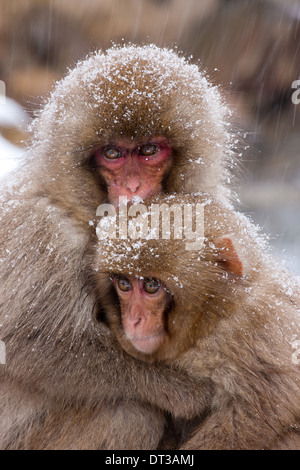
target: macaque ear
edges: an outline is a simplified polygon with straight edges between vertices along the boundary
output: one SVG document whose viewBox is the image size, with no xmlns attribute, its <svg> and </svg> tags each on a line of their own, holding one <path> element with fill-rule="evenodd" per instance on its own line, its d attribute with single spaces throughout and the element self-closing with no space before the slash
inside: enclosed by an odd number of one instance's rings
<svg viewBox="0 0 300 470">
<path fill-rule="evenodd" d="M 220 259 L 225 265 L 230 272 L 236 275 L 241 277 L 243 274 L 243 265 L 234 246 L 232 239 L 228 236 L 224 236 L 217 239 L 214 245 L 219 249 Z"/>
</svg>

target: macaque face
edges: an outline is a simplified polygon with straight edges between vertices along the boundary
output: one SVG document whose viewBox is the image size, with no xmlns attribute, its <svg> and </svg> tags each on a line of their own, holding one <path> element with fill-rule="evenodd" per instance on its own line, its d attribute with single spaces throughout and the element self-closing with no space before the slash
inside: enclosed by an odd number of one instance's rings
<svg viewBox="0 0 300 470">
<path fill-rule="evenodd" d="M 114 205 L 118 204 L 120 196 L 126 196 L 128 201 L 132 201 L 136 196 L 143 200 L 161 192 L 163 181 L 167 174 L 171 166 L 172 160 L 172 155 L 171 148 L 166 138 L 160 137 L 156 137 L 140 142 L 133 142 L 129 140 L 121 139 L 103 146 L 98 149 L 95 154 L 95 162 L 107 187 L 109 201 Z"/>
<path fill-rule="evenodd" d="M 170 301 L 170 296 L 157 279 L 151 278 L 136 278 L 130 279 L 123 277 L 115 277 L 113 281 L 120 302 L 122 326 L 127 339 L 136 350 L 145 354 L 152 354 L 159 349 L 166 340 L 167 334 L 164 323 L 164 316 Z"/>
</svg>

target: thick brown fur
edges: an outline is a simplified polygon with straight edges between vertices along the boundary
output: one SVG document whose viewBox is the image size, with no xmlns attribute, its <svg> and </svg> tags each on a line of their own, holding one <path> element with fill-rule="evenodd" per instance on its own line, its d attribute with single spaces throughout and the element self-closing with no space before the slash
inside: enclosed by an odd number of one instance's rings
<svg viewBox="0 0 300 470">
<path fill-rule="evenodd" d="M 159 134 L 167 138 L 173 150 L 174 164 L 165 182 L 165 191 L 210 191 L 222 200 L 230 196 L 226 185 L 232 160 L 229 135 L 226 129 L 227 110 L 217 90 L 211 86 L 197 68 L 170 51 L 152 46 L 139 47 L 125 46 L 93 54 L 74 68 L 56 87 L 42 111 L 33 124 L 33 142 L 23 167 L 17 170 L 16 178 L 9 182 L 1 197 L 0 314 L 0 337 L 6 347 L 6 365 L 0 365 L 1 382 L 0 445 L 1 449 L 120 448 L 156 448 L 163 432 L 165 411 L 188 419 L 200 413 L 209 400 L 211 381 L 199 382 L 175 366 L 143 364 L 122 351 L 110 330 L 99 320 L 97 298 L 90 272 L 90 248 L 95 242 L 95 218 L 97 206 L 107 199 L 107 193 L 101 177 L 93 165 L 93 155 L 99 146 L 119 137 L 144 138 Z"/>
<path fill-rule="evenodd" d="M 246 217 L 206 195 L 173 197 L 157 198 L 156 202 L 181 205 L 198 202 L 204 205 L 204 243 L 202 249 L 195 251 L 186 250 L 186 240 L 141 240 L 129 242 L 130 252 L 127 240 L 115 240 L 113 250 L 110 241 L 99 240 L 100 249 L 96 256 L 96 269 L 100 267 L 96 275 L 102 286 L 104 279 L 116 274 L 131 278 L 135 276 L 159 279 L 172 296 L 172 302 L 166 314 L 165 322 L 168 339 L 163 346 L 152 354 L 137 351 L 122 330 L 119 307 L 111 282 L 106 293 L 102 290 L 108 319 L 120 343 L 132 355 L 146 362 L 177 365 L 205 382 L 213 382 L 212 394 L 207 402 L 206 413 L 189 425 L 181 422 L 181 449 L 300 449 L 300 367 L 294 359 L 295 351 L 293 342 L 300 339 L 300 280 L 284 270 L 268 251 L 268 244 Z M 241 276 L 239 263 L 236 270 L 231 269 L 225 243 L 222 249 L 220 242 L 225 235 L 231 239 L 244 271 Z M 100 272 L 106 263 L 106 271 Z"/>
</svg>

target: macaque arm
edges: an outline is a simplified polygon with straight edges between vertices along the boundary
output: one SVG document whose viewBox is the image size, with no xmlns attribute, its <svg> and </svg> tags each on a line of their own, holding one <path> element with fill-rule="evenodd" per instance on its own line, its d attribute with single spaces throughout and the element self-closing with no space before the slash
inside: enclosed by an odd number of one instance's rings
<svg viewBox="0 0 300 470">
<path fill-rule="evenodd" d="M 83 406 L 78 408 L 72 407 L 65 407 L 61 408 L 57 405 L 47 410 L 28 428 L 26 433 L 22 433 L 18 441 L 9 446 L 5 449 L 49 450 L 156 450 L 164 431 L 165 421 L 163 413 L 151 406 L 136 402 L 130 402 L 115 404 L 107 402 L 107 406 L 96 409 Z"/>
<path fill-rule="evenodd" d="M 183 418 L 190 419 L 203 414 L 211 404 L 214 388 L 212 381 L 209 379 L 198 379 L 179 369 L 169 369 L 167 366 L 162 373 L 152 377 L 158 382 L 149 383 L 147 388 L 142 390 L 147 393 L 143 398 L 148 402 L 152 403 L 157 406 L 170 412 L 176 418 Z"/>
<path fill-rule="evenodd" d="M 251 408 L 247 402 L 234 403 L 234 398 L 233 402 L 223 409 L 210 414 L 196 431 L 192 437 L 188 438 L 180 448 L 183 450 L 267 450 L 278 437 L 274 424 L 274 420 L 270 419 L 270 415 L 265 415 L 263 409 L 259 409 Z M 262 449 L 262 441 L 265 447 Z"/>
</svg>

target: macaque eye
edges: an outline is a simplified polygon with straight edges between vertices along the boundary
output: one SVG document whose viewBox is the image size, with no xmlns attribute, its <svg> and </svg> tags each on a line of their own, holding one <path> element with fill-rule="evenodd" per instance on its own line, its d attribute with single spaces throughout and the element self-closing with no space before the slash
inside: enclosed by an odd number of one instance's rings
<svg viewBox="0 0 300 470">
<path fill-rule="evenodd" d="M 158 280 L 151 278 L 145 278 L 143 286 L 143 288 L 148 294 L 152 294 L 157 293 L 160 287 L 160 283 Z"/>
<path fill-rule="evenodd" d="M 153 144 L 144 144 L 146 145 L 142 145 L 139 149 L 139 154 L 145 156 L 151 156 L 158 152 L 159 148 L 159 147 Z"/>
<path fill-rule="evenodd" d="M 103 151 L 103 153 L 104 157 L 111 160 L 120 158 L 122 157 L 122 153 L 118 148 L 112 147 L 106 147 Z"/>
<path fill-rule="evenodd" d="M 122 278 L 118 278 L 117 283 L 118 288 L 123 292 L 128 292 L 132 288 L 131 284 L 128 280 L 128 279 L 121 277 Z"/>
</svg>

